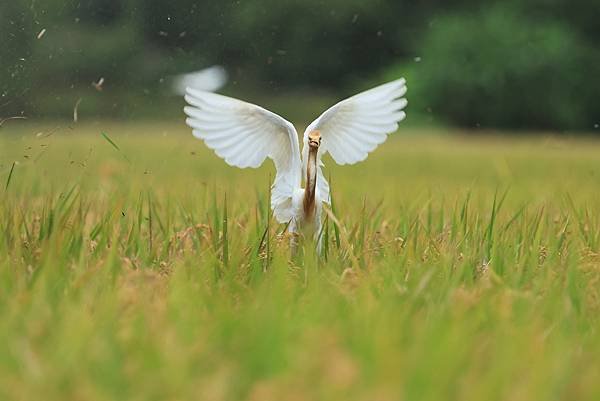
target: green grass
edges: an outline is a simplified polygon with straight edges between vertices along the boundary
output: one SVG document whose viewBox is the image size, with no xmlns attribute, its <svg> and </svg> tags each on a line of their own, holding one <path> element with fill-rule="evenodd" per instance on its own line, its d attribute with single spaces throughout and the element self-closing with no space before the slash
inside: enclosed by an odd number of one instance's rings
<svg viewBox="0 0 600 401">
<path fill-rule="evenodd" d="M 328 161 L 326 174 L 331 174 L 336 209 L 324 228 L 326 256 L 319 260 L 307 249 L 302 263 L 290 263 L 288 241 L 282 227 L 270 219 L 268 195 L 270 165 L 255 171 L 227 168 L 180 124 L 145 124 L 31 125 L 13 121 L 0 129 L 0 400 L 423 400 L 600 400 L 600 253 L 600 142 L 589 139 L 471 137 L 460 133 L 450 136 L 420 130 L 395 135 L 362 165 L 339 167 Z"/>
</svg>

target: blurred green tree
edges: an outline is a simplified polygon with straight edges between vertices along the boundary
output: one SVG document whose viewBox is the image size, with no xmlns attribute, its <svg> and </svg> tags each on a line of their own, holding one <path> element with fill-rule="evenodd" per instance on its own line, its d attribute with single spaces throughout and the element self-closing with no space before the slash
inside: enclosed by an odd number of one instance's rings
<svg viewBox="0 0 600 401">
<path fill-rule="evenodd" d="M 134 111 L 152 113 L 161 102 L 170 75 L 197 70 L 215 64 L 222 64 L 229 70 L 234 91 L 258 92 L 268 87 L 269 93 L 310 88 L 349 92 L 357 86 L 380 82 L 386 70 L 390 78 L 409 75 L 411 111 L 425 110 L 449 123 L 458 125 L 517 128 L 587 129 L 598 123 L 600 111 L 597 100 L 600 59 L 597 43 L 600 38 L 600 3 L 589 0 L 513 0 L 482 3 L 471 0 L 424 0 L 417 2 L 389 0 L 267 0 L 257 1 L 159 0 L 13 0 L 0 3 L 0 39 L 0 93 L 9 105 L 0 109 L 1 114 L 22 112 L 64 116 L 83 92 L 89 97 L 90 83 L 104 76 L 109 89 L 88 103 L 91 114 L 119 110 L 120 116 Z M 47 34 L 36 39 L 43 28 Z"/>
<path fill-rule="evenodd" d="M 0 116 L 10 114 L 22 112 L 26 106 L 27 93 L 31 76 L 31 70 L 27 67 L 31 61 L 32 45 L 35 35 L 31 16 L 24 4 L 19 1 L 5 1 L 0 4 L 0 38 L 4 38 L 0 46 Z"/>
<path fill-rule="evenodd" d="M 595 115 L 592 96 L 600 91 L 600 85 L 594 77 L 600 76 L 600 54 L 581 39 L 579 34 L 560 21 L 531 19 L 503 4 L 478 11 L 444 16 L 437 19 L 421 43 L 422 59 L 413 73 L 418 81 L 412 93 L 418 100 L 418 108 L 430 110 L 432 114 L 443 117 L 447 122 L 463 126 L 476 127 L 571 129 L 592 129 Z"/>
</svg>

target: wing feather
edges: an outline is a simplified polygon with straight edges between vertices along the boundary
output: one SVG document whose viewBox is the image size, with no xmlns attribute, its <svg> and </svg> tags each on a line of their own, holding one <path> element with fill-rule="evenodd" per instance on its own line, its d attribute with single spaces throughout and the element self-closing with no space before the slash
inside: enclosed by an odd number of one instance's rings
<svg viewBox="0 0 600 401">
<path fill-rule="evenodd" d="M 341 165 L 348 164 L 354 164 L 366 159 L 369 153 L 386 140 L 388 135 L 398 130 L 398 124 L 407 116 L 403 110 L 407 104 L 407 100 L 403 97 L 407 90 L 406 81 L 402 78 L 357 94 L 338 103 L 327 110 L 312 123 L 308 127 L 304 133 L 303 164 L 304 171 L 306 170 L 308 134 L 316 129 L 321 132 L 321 146 L 319 150 L 319 158 L 328 152 L 337 164 Z M 319 168 L 319 175 L 317 179 L 317 186 L 323 199 L 329 201 L 329 187 Z"/>
<path fill-rule="evenodd" d="M 190 126 L 195 137 L 203 140 L 207 146 L 230 165 L 242 168 L 250 167 L 255 168 L 261 166 L 267 157 L 273 160 L 277 171 L 272 192 L 272 205 L 276 219 L 281 223 L 286 223 L 293 217 L 292 198 L 295 189 L 300 187 L 301 164 L 297 132 L 291 123 L 279 116 L 259 106 L 229 97 L 187 88 L 185 98 L 188 105 L 183 109 L 187 116 L 186 123 Z"/>
</svg>

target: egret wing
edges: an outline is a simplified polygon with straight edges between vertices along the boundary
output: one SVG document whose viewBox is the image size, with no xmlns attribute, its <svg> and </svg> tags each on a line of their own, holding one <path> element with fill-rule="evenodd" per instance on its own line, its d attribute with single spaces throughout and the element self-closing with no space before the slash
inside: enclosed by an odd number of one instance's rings
<svg viewBox="0 0 600 401">
<path fill-rule="evenodd" d="M 312 123 L 308 127 L 304 134 L 303 160 L 305 168 L 308 145 L 308 134 L 317 129 L 321 134 L 321 145 L 319 149 L 320 157 L 328 152 L 337 164 L 354 164 L 367 158 L 368 154 L 387 139 L 387 136 L 398 129 L 398 124 L 407 116 L 403 110 L 408 103 L 404 97 L 407 89 L 406 82 L 403 78 L 382 85 L 355 95 L 338 103 L 327 110 Z M 329 199 L 328 185 L 319 168 L 319 174 L 317 185 L 321 192 L 324 199 Z"/>
<path fill-rule="evenodd" d="M 273 160 L 277 171 L 272 190 L 271 202 L 277 220 L 282 223 L 286 223 L 293 217 L 292 198 L 294 189 L 300 186 L 301 165 L 297 132 L 291 123 L 276 114 L 256 105 L 232 98 L 212 93 L 187 88 L 185 98 L 188 104 L 184 110 L 188 117 L 186 122 L 193 130 L 193 135 L 200 139 L 220 157 L 230 165 L 242 168 L 258 168 L 267 157 Z"/>
</svg>

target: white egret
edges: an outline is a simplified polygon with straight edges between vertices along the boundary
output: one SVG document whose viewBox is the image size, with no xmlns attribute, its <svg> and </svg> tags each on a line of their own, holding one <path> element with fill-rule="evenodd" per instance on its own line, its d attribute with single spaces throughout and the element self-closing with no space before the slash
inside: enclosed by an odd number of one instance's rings
<svg viewBox="0 0 600 401">
<path fill-rule="evenodd" d="M 298 135 L 293 125 L 282 117 L 259 106 L 229 97 L 188 88 L 185 97 L 188 104 L 184 110 L 188 117 L 186 122 L 193 130 L 193 135 L 201 140 L 229 165 L 244 168 L 258 168 L 268 156 L 273 160 L 276 168 L 276 175 L 272 188 L 271 203 L 275 218 L 282 224 L 289 223 L 289 232 L 297 232 L 299 227 L 312 227 L 315 235 L 320 234 L 322 205 L 330 203 L 329 186 L 322 172 L 322 156 L 329 153 L 334 161 L 341 165 L 357 163 L 367 158 L 368 154 L 387 139 L 388 135 L 396 131 L 399 123 L 405 118 L 404 108 L 408 104 L 404 96 L 407 89 L 405 79 L 399 79 L 360 93 L 338 103 L 327 110 L 306 128 L 303 138 L 303 150 L 300 154 Z"/>
</svg>

